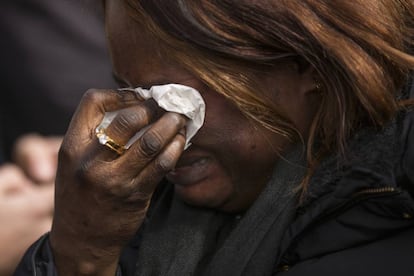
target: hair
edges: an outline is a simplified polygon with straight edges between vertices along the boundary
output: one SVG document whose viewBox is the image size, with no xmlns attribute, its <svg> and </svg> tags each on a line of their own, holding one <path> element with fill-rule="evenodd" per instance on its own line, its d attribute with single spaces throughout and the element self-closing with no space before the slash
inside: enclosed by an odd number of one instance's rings
<svg viewBox="0 0 414 276">
<path fill-rule="evenodd" d="M 309 172 L 301 187 L 306 190 L 307 180 L 323 157 L 329 153 L 345 153 L 347 141 L 361 127 L 381 127 L 395 117 L 400 105 L 399 97 L 410 71 L 414 66 L 414 59 L 412 55 L 414 34 L 414 2 L 410 0 L 355 0 L 351 1 L 335 0 L 237 0 L 124 0 L 132 16 L 167 47 L 170 56 L 189 69 L 209 86 L 235 103 L 248 118 L 279 134 L 293 140 L 302 138 L 283 109 L 265 98 L 254 82 L 253 75 L 258 72 L 265 72 L 271 67 L 292 60 L 312 66 L 316 73 L 315 77 L 322 87 L 321 100 L 307 139 L 307 157 Z"/>
</svg>

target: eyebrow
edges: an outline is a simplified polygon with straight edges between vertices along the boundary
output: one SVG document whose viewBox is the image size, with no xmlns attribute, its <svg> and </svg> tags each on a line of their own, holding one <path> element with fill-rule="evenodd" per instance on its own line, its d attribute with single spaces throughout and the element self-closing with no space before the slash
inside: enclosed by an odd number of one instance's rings
<svg viewBox="0 0 414 276">
<path fill-rule="evenodd" d="M 150 89 L 150 87 L 158 85 L 162 85 L 172 83 L 172 81 L 168 80 L 163 78 L 157 79 L 152 80 L 147 83 L 141 83 L 134 85 L 131 86 L 128 82 L 118 75 L 116 72 L 112 71 L 112 76 L 115 81 L 120 87 L 121 88 L 136 87 L 140 87 L 146 89 Z"/>
</svg>

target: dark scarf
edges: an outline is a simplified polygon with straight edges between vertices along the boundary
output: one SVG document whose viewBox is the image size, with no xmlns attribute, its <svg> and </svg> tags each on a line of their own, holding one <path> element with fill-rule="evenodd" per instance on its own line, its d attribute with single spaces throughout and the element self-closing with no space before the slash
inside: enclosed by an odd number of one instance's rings
<svg viewBox="0 0 414 276">
<path fill-rule="evenodd" d="M 136 275 L 142 276 L 159 275 L 209 275 L 213 276 L 260 275 L 270 275 L 280 256 L 279 247 L 282 236 L 294 216 L 297 202 L 297 195 L 293 192 L 305 173 L 305 168 L 297 164 L 303 164 L 301 149 L 296 149 L 280 160 L 274 170 L 274 174 L 262 193 L 252 206 L 242 217 L 225 214 L 213 210 L 196 208 L 187 205 L 175 197 L 172 192 L 166 193 L 158 200 L 151 217 L 145 225 L 142 235 L 142 239 L 138 254 Z"/>
</svg>

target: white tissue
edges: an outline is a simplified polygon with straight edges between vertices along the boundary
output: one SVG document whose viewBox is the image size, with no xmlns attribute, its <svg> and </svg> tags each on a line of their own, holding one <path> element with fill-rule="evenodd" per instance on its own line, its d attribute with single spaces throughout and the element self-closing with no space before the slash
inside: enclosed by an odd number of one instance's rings
<svg viewBox="0 0 414 276">
<path fill-rule="evenodd" d="M 152 98 L 157 102 L 160 107 L 167 111 L 179 113 L 184 115 L 189 118 L 186 125 L 186 139 L 185 150 L 191 145 L 190 140 L 194 136 L 204 123 L 205 113 L 205 103 L 199 92 L 195 89 L 187 86 L 176 84 L 165 84 L 167 85 L 152 86 L 149 90 L 138 87 L 139 88 L 124 88 L 119 90 L 128 91 L 134 91 L 146 100 Z M 117 115 L 117 111 L 113 112 L 107 112 L 98 128 L 106 128 Z M 130 140 L 124 147 L 129 148 L 135 141 L 139 139 L 142 135 L 150 126 L 150 125 L 142 129 L 135 135 Z"/>
</svg>

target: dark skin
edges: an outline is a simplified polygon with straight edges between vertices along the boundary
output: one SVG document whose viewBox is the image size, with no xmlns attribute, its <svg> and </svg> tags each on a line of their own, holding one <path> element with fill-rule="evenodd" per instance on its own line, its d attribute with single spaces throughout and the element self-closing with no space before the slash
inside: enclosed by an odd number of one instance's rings
<svg viewBox="0 0 414 276">
<path fill-rule="evenodd" d="M 194 87 L 201 93 L 207 107 L 205 124 L 192 141 L 192 146 L 184 152 L 186 118 L 179 114 L 163 111 L 152 101 L 143 101 L 130 92 L 121 93 L 111 90 L 91 90 L 86 93 L 75 115 L 64 139 L 59 158 L 59 166 L 56 181 L 56 208 L 50 239 L 59 275 L 114 275 L 122 248 L 140 226 L 144 218 L 153 192 L 159 182 L 166 177 L 174 187 L 178 196 L 189 204 L 217 209 L 229 212 L 242 212 L 252 204 L 264 187 L 278 158 L 278 153 L 274 149 L 287 149 L 290 145 L 286 139 L 248 121 L 234 105 L 177 64 L 173 64 L 161 56 L 156 45 L 140 26 L 129 18 L 121 1 L 109 0 L 106 4 L 106 21 L 108 38 L 115 74 L 129 86 L 148 86 L 169 83 L 178 83 Z M 285 108 L 305 138 L 314 112 L 314 98 L 313 93 L 315 86 L 311 70 L 304 72 L 292 65 L 257 78 L 257 82 L 270 98 Z M 121 156 L 98 143 L 94 131 L 107 111 L 121 110 L 119 114 L 106 130 L 107 134 L 120 144 L 124 144 L 143 126 L 153 123 L 151 128 Z"/>
</svg>

